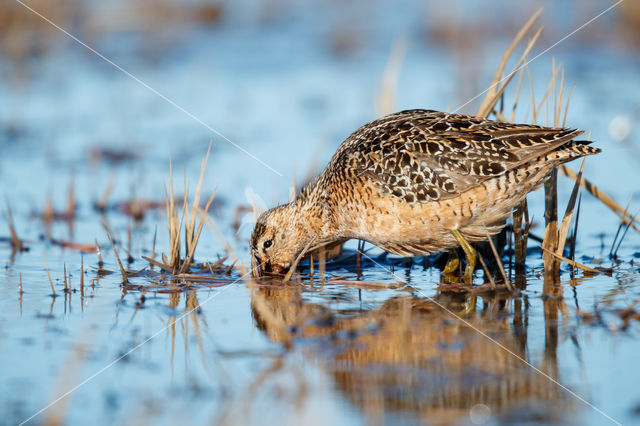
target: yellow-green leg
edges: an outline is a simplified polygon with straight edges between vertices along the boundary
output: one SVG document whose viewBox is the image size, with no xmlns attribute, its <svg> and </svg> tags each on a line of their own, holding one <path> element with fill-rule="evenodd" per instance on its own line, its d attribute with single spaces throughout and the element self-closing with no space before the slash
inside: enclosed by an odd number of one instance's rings
<svg viewBox="0 0 640 426">
<path fill-rule="evenodd" d="M 452 274 L 456 272 L 458 270 L 459 264 L 459 259 L 457 253 L 455 249 L 450 249 L 448 252 L 448 259 L 447 263 L 444 268 L 443 272 L 448 275 L 448 274 Z"/>
<path fill-rule="evenodd" d="M 471 284 L 473 272 L 475 268 L 476 256 L 476 252 L 470 244 L 462 235 L 459 230 L 452 230 L 451 232 L 455 239 L 459 243 L 465 254 L 466 260 L 466 264 L 464 276 L 464 280 L 466 284 Z"/>
</svg>

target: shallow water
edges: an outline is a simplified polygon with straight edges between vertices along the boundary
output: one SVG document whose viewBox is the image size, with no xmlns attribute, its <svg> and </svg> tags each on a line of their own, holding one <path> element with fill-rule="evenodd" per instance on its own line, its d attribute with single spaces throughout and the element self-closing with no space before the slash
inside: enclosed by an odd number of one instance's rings
<svg viewBox="0 0 640 426">
<path fill-rule="evenodd" d="M 30 250 L 14 254 L 7 240 L 0 240 L 0 366 L 0 412 L 5 423 L 43 423 L 60 418 L 67 424 L 163 423 L 305 423 L 452 423 L 469 424 L 638 422 L 640 394 L 637 390 L 638 316 L 639 235 L 630 229 L 613 260 L 608 256 L 619 220 L 608 208 L 584 191 L 581 205 L 576 260 L 591 266 L 614 267 L 612 274 L 572 278 L 565 264 L 558 284 L 543 283 L 541 252 L 531 240 L 526 277 L 518 277 L 521 295 L 443 291 L 433 257 L 408 261 L 385 255 L 369 245 L 358 277 L 353 242 L 340 262 L 329 264 L 324 281 L 317 270 L 284 287 L 270 282 L 249 289 L 238 270 L 217 270 L 217 282 L 186 284 L 158 276 L 140 256 L 150 256 L 157 228 L 156 255 L 170 249 L 164 208 L 149 211 L 137 222 L 120 210 L 132 198 L 163 202 L 171 157 L 176 195 L 183 195 L 183 169 L 192 195 L 209 141 L 214 140 L 202 197 L 218 189 L 211 215 L 244 264 L 248 264 L 247 240 L 252 226 L 232 227 L 238 205 L 271 205 L 288 200 L 294 167 L 298 183 L 321 168 L 348 133 L 380 114 L 374 102 L 394 39 L 403 34 L 409 43 L 397 84 L 395 110 L 417 107 L 451 110 L 485 88 L 507 44 L 527 15 L 525 9 L 503 10 L 514 30 L 478 32 L 475 52 L 446 44 L 438 30 L 441 17 L 431 8 L 410 3 L 397 7 L 381 2 L 367 9 L 360 2 L 326 11 L 320 4 L 283 6 L 273 12 L 251 2 L 233 3 L 219 23 L 208 27 L 167 29 L 158 43 L 148 43 L 155 33 L 116 31 L 92 36 L 91 45 L 192 115 L 187 114 L 71 41 L 17 65 L 6 51 L 0 58 L 0 191 L 12 207 L 16 230 Z M 572 38 L 530 64 L 538 101 L 550 77 L 551 55 L 564 64 L 567 87 L 575 85 L 566 123 L 589 131 L 603 153 L 586 161 L 585 176 L 623 205 L 638 191 L 637 118 L 640 107 L 639 53 L 605 34 L 617 21 L 608 17 L 585 36 Z M 559 23 L 549 17 L 563 10 L 547 10 L 543 16 L 548 29 L 539 52 L 607 6 L 595 4 Z M 224 243 L 206 226 L 195 254 L 199 263 L 225 257 Z M 42 222 L 47 197 L 57 211 L 64 211 L 69 183 L 73 182 L 77 206 L 73 221 Z M 52 239 L 100 245 L 107 276 L 97 273 L 98 255 L 85 252 L 82 290 L 79 251 L 52 243 Z M 107 221 L 128 270 L 146 270 L 124 286 L 102 222 Z M 542 193 L 529 196 L 536 236 L 544 233 Z M 198 118 L 270 166 L 265 167 L 193 119 Z M 111 179 L 114 183 L 105 215 L 93 209 Z M 518 119 L 531 120 L 526 75 Z M 572 181 L 560 176 L 560 214 L 572 189 Z M 473 22 L 473 9 L 447 19 Z M 53 298 L 42 256 L 46 259 L 58 297 Z M 70 293 L 64 293 L 64 269 L 70 274 Z M 616 136 L 627 123 L 632 129 L 620 142 Z M 356 286 L 354 280 L 379 284 Z M 474 112 L 477 102 L 462 110 Z"/>
</svg>

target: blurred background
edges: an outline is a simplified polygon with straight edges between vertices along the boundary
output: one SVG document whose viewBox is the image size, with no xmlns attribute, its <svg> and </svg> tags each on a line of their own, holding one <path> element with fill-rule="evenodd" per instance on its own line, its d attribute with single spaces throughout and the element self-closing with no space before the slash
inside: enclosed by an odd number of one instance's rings
<svg viewBox="0 0 640 426">
<path fill-rule="evenodd" d="M 84 254 L 82 270 L 78 246 L 99 243 L 108 270 L 118 270 L 102 225 L 107 219 L 131 270 L 147 267 L 140 256 L 169 251 L 164 199 L 171 158 L 177 190 L 183 194 L 183 173 L 192 194 L 209 141 L 214 142 L 203 187 L 204 198 L 218 188 L 211 214 L 222 233 L 245 263 L 253 215 L 246 210 L 255 201 L 260 209 L 287 201 L 294 181 L 298 186 L 320 172 L 340 143 L 355 129 L 389 111 L 420 108 L 475 114 L 511 39 L 540 7 L 543 32 L 530 54 L 514 121 L 532 122 L 531 92 L 539 103 L 552 76 L 552 61 L 563 66 L 565 94 L 573 87 L 566 126 L 584 129 L 604 152 L 586 162 L 585 176 L 635 214 L 640 177 L 640 2 L 633 0 L 410 1 L 356 0 L 111 0 L 0 0 L 0 204 L 7 223 L 10 217 L 29 250 L 18 254 L 10 247 L 8 226 L 0 228 L 0 366 L 0 410 L 6 423 L 19 423 L 121 355 L 123 360 L 70 397 L 30 421 L 34 423 L 292 423 L 479 423 L 545 422 L 597 424 L 610 420 L 517 363 L 502 361 L 503 353 L 470 331 L 460 331 L 421 295 L 438 296 L 439 272 L 425 263 L 401 270 L 411 289 L 367 291 L 338 284 L 265 296 L 281 320 L 302 335 L 277 334 L 255 311 L 255 301 L 243 285 L 182 291 L 122 290 L 119 274 L 103 276 L 88 267 L 101 261 L 92 249 Z M 611 276 L 602 275 L 578 285 L 564 283 L 567 306 L 556 306 L 551 318 L 547 297 L 542 298 L 537 259 L 529 266 L 530 287 L 518 298 L 448 297 L 439 300 L 458 312 L 473 312 L 468 320 L 623 423 L 637 422 L 640 409 L 637 381 L 638 326 L 619 314 L 640 299 L 635 261 L 640 255 L 640 240 L 632 229 L 617 254 L 625 266 Z M 606 264 L 620 218 L 586 193 L 582 200 L 579 260 Z M 81 275 L 92 281 L 92 295 L 51 298 L 43 252 L 58 292 L 70 270 L 76 290 Z M 224 243 L 206 228 L 197 249 L 200 260 L 226 256 Z M 397 278 L 370 264 L 364 279 L 394 284 Z M 530 211 L 538 225 L 542 222 L 542 191 L 531 196 Z M 561 214 L 574 183 L 560 178 Z M 504 109 L 511 116 L 515 82 L 506 91 Z M 537 124 L 552 124 L 553 111 L 542 107 Z M 299 315 L 313 319 L 311 331 L 300 332 Z M 511 71 L 524 47 L 519 45 L 506 69 Z M 389 354 L 380 342 L 394 342 Z M 484 361 L 470 367 L 478 353 Z M 336 277 L 353 273 L 349 266 Z"/>
</svg>

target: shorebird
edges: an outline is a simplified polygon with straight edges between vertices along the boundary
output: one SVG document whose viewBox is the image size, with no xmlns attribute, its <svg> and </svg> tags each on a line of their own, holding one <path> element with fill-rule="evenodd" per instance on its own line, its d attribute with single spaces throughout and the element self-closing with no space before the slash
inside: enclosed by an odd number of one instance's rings
<svg viewBox="0 0 640 426">
<path fill-rule="evenodd" d="M 293 202 L 272 208 L 258 217 L 250 242 L 254 274 L 287 270 L 301 253 L 331 242 L 352 239 L 367 241 L 391 253 L 404 256 L 425 255 L 461 247 L 466 257 L 464 281 L 471 284 L 477 255 L 470 243 L 482 241 L 499 232 L 505 226 L 505 220 L 529 192 L 539 187 L 555 167 L 580 157 L 599 153 L 600 149 L 589 146 L 589 142 L 575 140 L 583 131 L 572 129 L 500 122 L 472 116 L 417 109 L 395 113 L 366 124 L 354 132 L 341 144 L 323 172 L 304 188 Z M 458 264 L 451 259 L 444 272 L 451 272 Z"/>
</svg>

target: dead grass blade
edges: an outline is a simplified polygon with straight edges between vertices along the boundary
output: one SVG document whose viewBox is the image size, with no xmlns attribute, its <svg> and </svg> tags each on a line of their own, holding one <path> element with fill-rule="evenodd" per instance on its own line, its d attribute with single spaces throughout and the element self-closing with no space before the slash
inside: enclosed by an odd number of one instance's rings
<svg viewBox="0 0 640 426">
<path fill-rule="evenodd" d="M 564 252 L 564 248 L 566 243 L 566 239 L 568 234 L 579 189 L 579 185 L 577 181 L 575 183 L 561 223 L 559 229 L 558 248 L 557 246 L 556 254 L 560 255 Z M 578 175 L 578 179 L 582 176 L 585 162 L 585 158 L 583 157 L 580 169 Z"/>
<path fill-rule="evenodd" d="M 494 289 L 496 288 L 496 284 L 482 256 L 478 250 L 477 253 L 478 259 L 479 259 L 484 271 L 490 282 L 491 288 Z"/>
<path fill-rule="evenodd" d="M 512 122 L 515 120 L 515 116 L 519 99 L 520 92 L 525 69 L 524 70 L 524 66 L 519 72 L 518 82 L 515 93 L 514 98 L 512 109 L 512 113 L 511 117 L 509 121 Z"/>
<path fill-rule="evenodd" d="M 625 237 L 630 226 L 628 225 L 627 225 L 624 230 L 616 247 L 612 255 L 614 258 L 617 257 L 617 252 L 619 249 Z M 635 220 L 636 217 L 640 211 L 639 209 L 634 215 L 632 219 Z"/>
<path fill-rule="evenodd" d="M 581 187 L 586 190 L 613 211 L 626 225 L 630 225 L 635 231 L 640 233 L 640 224 L 623 209 L 619 204 L 603 191 L 585 178 L 583 177 L 578 178 L 576 172 L 566 166 L 561 166 L 560 171 L 565 175 L 574 180 L 579 182 Z"/>
<path fill-rule="evenodd" d="M 148 262 L 152 265 L 159 267 L 162 270 L 169 273 L 173 274 L 174 272 L 174 268 L 169 265 L 166 264 L 158 261 L 152 258 L 147 257 L 145 256 L 141 256 L 144 260 Z"/>
<path fill-rule="evenodd" d="M 505 272 L 504 267 L 501 260 L 496 248 L 491 237 L 487 231 L 486 236 L 500 270 L 506 285 L 509 290 L 509 291 L 513 292 L 514 290 Z"/>
<path fill-rule="evenodd" d="M 535 112 L 535 117 L 539 116 L 540 112 L 543 106 L 547 104 L 549 95 L 555 88 L 558 73 L 561 69 L 561 67 L 555 67 L 555 57 L 552 60 L 552 76 L 548 84 L 542 99 L 541 99 Z M 554 96 L 554 118 L 555 114 L 556 106 L 557 102 L 555 100 L 555 93 Z"/>
<path fill-rule="evenodd" d="M 384 71 L 377 101 L 379 113 L 383 116 L 394 113 L 394 103 L 396 92 L 396 88 L 401 68 L 408 46 L 407 37 L 401 36 L 394 41 L 388 61 Z"/>
<path fill-rule="evenodd" d="M 534 36 L 529 42 L 523 54 L 514 69 L 502 83 L 500 81 L 507 63 L 516 47 L 523 39 L 542 13 L 542 9 L 536 11 L 514 38 L 512 42 L 505 52 L 502 58 L 494 77 L 493 81 L 476 114 L 477 116 L 486 117 L 494 107 L 512 78 L 524 62 L 530 51 L 540 35 L 542 27 L 538 30 Z"/>
<path fill-rule="evenodd" d="M 9 202 L 6 199 L 7 209 L 7 218 L 10 235 L 10 242 L 13 252 L 27 250 L 19 238 L 15 229 L 12 212 Z"/>
<path fill-rule="evenodd" d="M 541 246 L 539 246 L 543 251 L 567 263 L 572 266 L 576 267 L 583 270 L 587 272 L 596 273 L 600 273 L 602 272 L 598 270 L 581 264 L 577 262 L 562 256 Z"/>
<path fill-rule="evenodd" d="M 56 298 L 56 294 L 54 286 L 52 280 L 49 268 L 48 267 L 45 255 L 44 253 L 42 254 L 44 262 L 48 277 L 52 292 L 52 297 Z"/>
<path fill-rule="evenodd" d="M 118 264 L 120 269 L 123 281 L 123 284 L 129 284 L 127 274 L 123 266 L 119 256 L 115 248 L 111 234 L 107 231 L 107 236 L 114 252 Z"/>
</svg>

